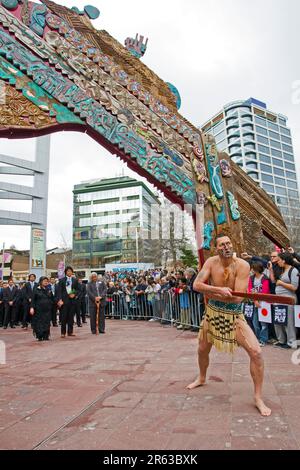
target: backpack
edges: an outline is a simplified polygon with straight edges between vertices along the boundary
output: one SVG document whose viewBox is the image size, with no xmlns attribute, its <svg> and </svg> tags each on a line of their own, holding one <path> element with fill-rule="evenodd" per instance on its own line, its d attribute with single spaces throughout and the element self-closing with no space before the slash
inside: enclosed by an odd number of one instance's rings
<svg viewBox="0 0 300 470">
<path fill-rule="evenodd" d="M 296 269 L 298 272 L 298 286 L 296 292 L 295 291 L 297 298 L 297 305 L 300 305 L 300 274 L 297 268 L 293 267 L 291 267 L 288 273 L 289 279 L 291 283 L 291 278 L 293 269 Z"/>
</svg>

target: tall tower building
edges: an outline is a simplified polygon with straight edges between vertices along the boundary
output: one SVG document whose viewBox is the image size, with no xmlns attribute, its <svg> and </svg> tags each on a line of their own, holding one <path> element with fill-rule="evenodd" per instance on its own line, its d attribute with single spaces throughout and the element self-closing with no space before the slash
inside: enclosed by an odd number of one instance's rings
<svg viewBox="0 0 300 470">
<path fill-rule="evenodd" d="M 234 161 L 243 168 L 245 172 L 255 180 L 275 201 L 286 221 L 291 233 L 300 227 L 300 201 L 291 131 L 287 125 L 287 117 L 268 110 L 266 104 L 253 98 L 244 101 L 235 101 L 228 104 L 220 111 L 201 126 L 202 131 L 214 135 L 218 149 L 227 152 Z"/>
</svg>

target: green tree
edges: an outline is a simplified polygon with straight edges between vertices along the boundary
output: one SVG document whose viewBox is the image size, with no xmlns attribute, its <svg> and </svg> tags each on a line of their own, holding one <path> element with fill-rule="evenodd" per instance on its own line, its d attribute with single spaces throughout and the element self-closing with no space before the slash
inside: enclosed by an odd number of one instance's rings
<svg viewBox="0 0 300 470">
<path fill-rule="evenodd" d="M 186 267 L 191 267 L 195 269 L 197 269 L 198 264 L 198 260 L 194 253 L 192 249 L 188 247 L 184 248 L 185 247 L 181 248 L 181 255 L 180 260 L 184 265 Z"/>
</svg>

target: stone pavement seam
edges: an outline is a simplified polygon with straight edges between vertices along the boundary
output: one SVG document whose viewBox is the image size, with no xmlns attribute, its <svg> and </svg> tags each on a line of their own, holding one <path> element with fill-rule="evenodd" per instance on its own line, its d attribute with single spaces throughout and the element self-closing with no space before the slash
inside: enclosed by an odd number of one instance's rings
<svg viewBox="0 0 300 470">
<path fill-rule="evenodd" d="M 32 450 L 39 450 L 40 447 L 46 444 L 54 437 L 64 429 L 68 427 L 94 407 L 104 402 L 108 398 L 114 394 L 118 393 L 119 391 L 118 387 L 124 383 L 134 379 L 134 377 L 143 371 L 145 366 L 149 361 L 147 360 L 137 368 L 138 369 L 128 376 L 125 376 L 123 380 L 118 381 L 115 385 L 95 399 L 92 403 L 88 404 L 83 410 L 74 417 L 73 417 L 66 423 L 65 423 L 36 445 L 34 446 Z M 134 409 L 139 405 L 137 404 Z"/>
</svg>

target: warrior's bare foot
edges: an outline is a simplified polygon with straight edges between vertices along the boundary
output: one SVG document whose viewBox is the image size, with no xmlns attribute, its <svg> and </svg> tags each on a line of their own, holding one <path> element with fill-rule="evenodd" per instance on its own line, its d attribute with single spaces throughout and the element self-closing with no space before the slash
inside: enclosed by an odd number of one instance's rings
<svg viewBox="0 0 300 470">
<path fill-rule="evenodd" d="M 271 415 L 271 409 L 269 408 L 264 404 L 263 400 L 259 398 L 255 398 L 255 405 L 259 411 L 262 416 L 267 417 Z"/>
<path fill-rule="evenodd" d="M 186 387 L 187 389 L 192 390 L 199 387 L 204 386 L 206 382 L 206 380 L 207 379 L 199 377 L 201 378 L 199 378 L 195 381 Z"/>
</svg>

